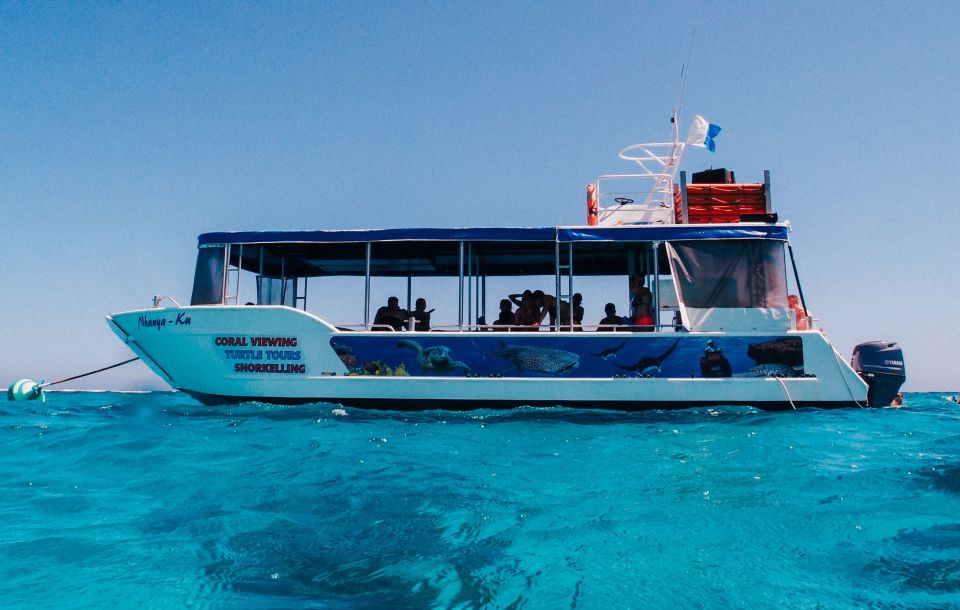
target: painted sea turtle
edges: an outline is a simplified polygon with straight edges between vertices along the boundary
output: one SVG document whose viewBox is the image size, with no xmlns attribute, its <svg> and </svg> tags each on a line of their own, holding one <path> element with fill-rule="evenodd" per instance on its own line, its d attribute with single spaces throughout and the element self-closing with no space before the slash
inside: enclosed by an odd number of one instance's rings
<svg viewBox="0 0 960 610">
<path fill-rule="evenodd" d="M 403 339 L 397 343 L 397 347 L 415 350 L 417 354 L 416 359 L 417 363 L 423 371 L 441 374 L 448 374 L 458 369 L 462 369 L 466 373 L 470 372 L 469 366 L 465 363 L 452 359 L 450 355 L 450 348 L 438 345 L 425 348 L 415 341 Z"/>
</svg>

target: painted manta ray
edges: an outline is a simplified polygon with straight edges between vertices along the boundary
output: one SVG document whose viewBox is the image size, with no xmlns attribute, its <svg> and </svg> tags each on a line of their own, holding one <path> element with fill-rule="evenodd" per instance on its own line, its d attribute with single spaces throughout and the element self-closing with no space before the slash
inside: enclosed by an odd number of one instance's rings
<svg viewBox="0 0 960 610">
<path fill-rule="evenodd" d="M 624 347 L 627 341 L 625 340 L 618 345 L 614 347 L 606 348 L 596 353 L 592 353 L 592 355 L 599 357 L 605 360 L 615 357 L 618 351 Z"/>
<path fill-rule="evenodd" d="M 634 372 L 643 375 L 656 375 L 660 374 L 660 368 L 665 359 L 674 351 L 680 342 L 678 338 L 669 348 L 659 355 L 655 357 L 645 356 L 636 363 L 629 366 L 614 364 L 617 368 Z"/>
<path fill-rule="evenodd" d="M 405 339 L 397 342 L 397 347 L 402 348 L 408 348 L 416 351 L 416 360 L 421 369 L 425 371 L 441 374 L 447 374 L 452 372 L 457 369 L 462 369 L 465 373 L 469 373 L 470 369 L 468 365 L 459 361 L 453 360 L 450 355 L 450 349 L 445 346 L 432 346 L 424 349 L 420 344 L 414 341 Z"/>
<path fill-rule="evenodd" d="M 484 355 L 500 358 L 512 364 L 517 370 L 552 375 L 562 375 L 572 372 L 579 364 L 579 355 L 571 352 L 550 348 L 534 346 L 509 345 L 500 339 L 500 348 L 484 353 Z"/>
</svg>

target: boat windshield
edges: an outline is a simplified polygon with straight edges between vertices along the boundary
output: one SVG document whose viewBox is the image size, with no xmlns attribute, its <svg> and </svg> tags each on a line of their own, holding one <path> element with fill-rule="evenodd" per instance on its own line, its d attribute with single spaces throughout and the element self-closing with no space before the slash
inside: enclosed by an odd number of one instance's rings
<svg viewBox="0 0 960 610">
<path fill-rule="evenodd" d="M 195 272 L 193 290 L 191 300 L 191 305 L 220 305 L 223 301 L 224 289 L 224 277 L 226 249 L 224 245 L 216 245 L 208 246 L 204 245 L 199 248 Z"/>
</svg>

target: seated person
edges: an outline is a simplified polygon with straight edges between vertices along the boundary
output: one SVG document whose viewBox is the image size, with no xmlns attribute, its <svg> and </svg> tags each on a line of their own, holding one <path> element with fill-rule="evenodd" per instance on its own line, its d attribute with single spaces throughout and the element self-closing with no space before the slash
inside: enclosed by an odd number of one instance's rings
<svg viewBox="0 0 960 610">
<path fill-rule="evenodd" d="M 618 330 L 617 326 L 621 325 L 622 321 L 621 317 L 617 315 L 615 306 L 612 302 L 605 305 L 605 313 L 606 315 L 599 323 L 598 331 L 614 331 Z"/>
<path fill-rule="evenodd" d="M 493 323 L 494 326 L 513 326 L 515 315 L 512 309 L 512 304 L 510 299 L 502 299 L 500 302 L 500 308 L 499 317 Z"/>
<path fill-rule="evenodd" d="M 424 298 L 417 298 L 415 305 L 415 310 L 409 313 L 411 317 L 415 318 L 415 331 L 430 331 L 430 318 L 432 313 L 435 309 L 426 310 L 426 302 Z"/>
<path fill-rule="evenodd" d="M 794 312 L 796 323 L 796 330 L 809 330 L 809 316 L 800 303 L 799 298 L 795 295 L 788 295 L 788 308 Z"/>
<path fill-rule="evenodd" d="M 572 305 L 562 300 L 560 303 L 560 324 L 561 330 L 569 330 L 572 323 L 574 331 L 582 331 L 581 327 L 584 310 L 582 306 L 582 295 L 579 293 L 575 293 L 572 298 Z M 571 309 L 573 313 L 571 321 Z"/>
<path fill-rule="evenodd" d="M 379 308 L 375 315 L 374 324 L 390 326 L 394 330 L 399 331 L 403 329 L 405 322 L 409 316 L 407 310 L 399 308 L 399 301 L 397 297 L 392 296 L 388 298 L 387 305 Z M 381 328 L 376 328 L 373 330 L 386 330 Z"/>
</svg>

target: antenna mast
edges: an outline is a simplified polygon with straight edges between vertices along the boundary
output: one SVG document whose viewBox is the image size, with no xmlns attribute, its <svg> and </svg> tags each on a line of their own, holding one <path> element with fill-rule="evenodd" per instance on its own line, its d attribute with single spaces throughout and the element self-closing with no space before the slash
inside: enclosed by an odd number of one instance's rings
<svg viewBox="0 0 960 610">
<path fill-rule="evenodd" d="M 680 129 L 679 125 L 693 45 L 692 39 L 687 60 L 681 69 L 681 85 L 678 103 L 671 118 L 673 133 L 672 141 L 632 145 L 619 152 L 620 159 L 636 162 L 641 171 L 636 174 L 618 174 L 599 176 L 594 190 L 588 190 L 589 208 L 595 211 L 598 224 L 603 225 L 636 224 L 672 224 L 674 220 L 674 181 L 687 143 L 680 140 Z M 646 188 L 637 189 L 626 187 L 626 183 L 637 179 L 648 184 Z"/>
<path fill-rule="evenodd" d="M 696 31 L 694 30 L 691 35 L 690 46 L 688 50 L 688 56 L 686 62 L 681 68 L 681 85 L 678 105 L 674 112 L 674 117 L 673 117 L 675 140 L 679 140 L 679 120 L 683 104 L 687 79 L 689 72 L 689 68 L 691 61 Z"/>
</svg>

